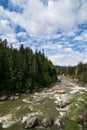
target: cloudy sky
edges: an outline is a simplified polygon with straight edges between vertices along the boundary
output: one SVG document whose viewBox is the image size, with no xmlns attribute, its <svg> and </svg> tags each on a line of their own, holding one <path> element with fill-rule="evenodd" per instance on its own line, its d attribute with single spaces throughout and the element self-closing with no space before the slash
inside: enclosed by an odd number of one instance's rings
<svg viewBox="0 0 87 130">
<path fill-rule="evenodd" d="M 7 39 L 9 43 L 13 43 L 13 47 L 17 47 L 18 49 L 19 44 L 24 44 L 26 48 L 26 46 L 32 48 L 34 52 L 36 49 L 40 50 L 44 49 L 45 55 L 56 65 L 65 65 L 63 66 L 71 65 L 75 65 L 79 62 L 81 61 L 85 63 L 86 61 L 87 63 L 87 0 L 0 0 L 0 37 L 2 40 L 6 38 Z"/>
</svg>

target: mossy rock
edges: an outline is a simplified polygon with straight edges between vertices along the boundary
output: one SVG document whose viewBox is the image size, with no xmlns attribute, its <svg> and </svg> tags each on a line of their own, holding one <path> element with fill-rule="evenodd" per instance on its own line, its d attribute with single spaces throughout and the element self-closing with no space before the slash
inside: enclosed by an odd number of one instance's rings
<svg viewBox="0 0 87 130">
<path fill-rule="evenodd" d="M 80 130 L 80 128 L 77 122 L 71 120 L 65 116 L 66 117 L 63 117 L 60 119 L 60 123 L 63 122 L 61 123 L 65 124 L 64 130 Z"/>
<path fill-rule="evenodd" d="M 69 119 L 70 119 L 76 122 L 84 122 L 87 118 L 87 92 L 85 92 L 85 93 L 79 96 L 76 96 L 78 97 L 73 99 L 73 103 L 71 104 L 69 109 L 67 113 Z"/>
<path fill-rule="evenodd" d="M 80 130 L 80 129 L 77 123 L 71 120 L 68 120 L 67 122 L 64 130 Z"/>
</svg>

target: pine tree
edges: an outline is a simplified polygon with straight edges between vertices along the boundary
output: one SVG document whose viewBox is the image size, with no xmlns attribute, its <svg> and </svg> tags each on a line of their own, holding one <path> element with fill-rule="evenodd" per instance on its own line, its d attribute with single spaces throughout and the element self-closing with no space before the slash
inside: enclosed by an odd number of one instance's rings
<svg viewBox="0 0 87 130">
<path fill-rule="evenodd" d="M 35 53 L 29 48 L 24 48 L 23 44 L 21 45 L 20 46 L 19 51 L 18 49 L 14 49 L 11 43 L 11 47 L 8 47 L 8 44 L 6 38 L 4 41 L 0 40 L 0 94 L 7 93 L 16 93 L 16 92 L 20 93 L 28 91 L 34 91 L 35 89 L 39 89 L 41 87 L 45 87 L 49 85 L 53 82 L 55 82 L 57 78 L 56 79 L 57 75 L 56 70 L 54 66 L 51 61 L 49 61 L 47 57 L 45 57 L 44 51 L 39 51 L 38 53 L 37 49 Z"/>
</svg>

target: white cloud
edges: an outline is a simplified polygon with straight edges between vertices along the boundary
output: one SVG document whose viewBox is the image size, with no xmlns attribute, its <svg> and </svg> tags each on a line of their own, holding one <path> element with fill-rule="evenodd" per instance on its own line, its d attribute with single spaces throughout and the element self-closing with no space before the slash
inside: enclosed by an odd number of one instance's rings
<svg viewBox="0 0 87 130">
<path fill-rule="evenodd" d="M 73 39 L 77 41 L 82 41 L 83 40 L 82 36 L 77 36 Z"/>
<path fill-rule="evenodd" d="M 75 23 L 74 15 L 75 15 L 72 10 L 72 2 L 69 1 L 71 0 L 67 0 L 67 3 L 65 0 L 59 1 L 54 2 L 54 1 L 49 0 L 48 2 L 48 6 L 43 5 L 43 3 L 39 0 L 30 0 L 27 5 L 26 9 L 24 11 L 23 16 L 26 20 L 28 24 L 29 25 L 26 25 L 28 31 L 33 35 L 45 37 L 53 34 L 57 29 L 57 28 L 61 28 L 67 30 L 72 28 Z"/>
<path fill-rule="evenodd" d="M 20 37 L 26 37 L 26 32 L 21 32 L 17 33 L 17 36 Z"/>
<path fill-rule="evenodd" d="M 26 5 L 22 14 L 21 14 L 14 12 L 10 12 L 6 10 L 4 13 L 16 24 L 19 24 L 24 28 L 32 35 L 34 35 L 38 37 L 45 37 L 50 35 L 50 36 L 59 28 L 60 28 L 67 31 L 68 30 L 72 29 L 76 23 L 77 17 L 76 12 L 73 11 L 75 7 L 75 1 L 73 0 L 61 0 L 55 1 L 49 0 L 48 2 L 48 6 L 44 5 L 40 0 L 29 0 Z M 23 4 L 23 0 L 17 0 L 19 1 L 14 0 L 13 4 L 17 5 L 17 4 L 21 6 Z M 25 2 L 25 0 L 24 0 L 24 4 Z M 85 11 L 84 9 L 83 11 Z"/>
<path fill-rule="evenodd" d="M 81 1 L 81 6 L 79 10 L 79 13 L 78 18 L 80 22 L 80 23 L 87 22 L 87 0 L 81 0 L 80 3 Z"/>
<path fill-rule="evenodd" d="M 78 30 L 77 25 L 83 23 L 87 23 L 87 0 L 48 0 L 48 4 L 46 5 L 42 4 L 44 3 L 40 1 L 42 0 L 9 0 L 16 6 L 24 7 L 22 8 L 24 9 L 22 13 L 18 13 L 14 11 L 5 10 L 4 8 L 0 6 L 0 14 L 1 18 L 0 23 L 0 32 L 3 33 L 6 38 L 11 42 L 16 42 L 16 46 L 17 44 L 17 42 L 16 35 L 26 37 L 26 34 L 27 32 L 29 35 L 34 37 L 37 38 L 37 43 L 37 45 L 40 39 L 44 41 L 45 42 L 46 41 L 42 46 L 38 45 L 37 46 L 42 49 L 48 49 L 47 52 L 50 48 L 54 54 L 54 56 L 49 50 L 48 54 L 46 51 L 46 53 L 51 60 L 52 60 L 54 64 L 67 65 L 73 65 L 77 64 L 81 60 L 85 62 L 87 59 L 83 57 L 85 56 L 83 55 L 87 55 L 87 53 L 85 52 L 81 52 L 72 50 L 72 46 L 68 41 L 68 37 L 73 36 L 71 37 L 75 37 L 74 40 L 86 42 L 87 40 L 87 33 L 85 30 L 81 35 L 77 36 L 76 37 L 76 33 L 80 30 Z M 8 17 L 10 19 L 13 24 L 18 25 L 25 29 L 26 30 L 26 33 L 25 33 L 23 32 L 21 32 L 17 34 L 14 33 L 14 29 L 7 25 L 10 23 L 8 20 L 6 20 Z M 51 41 L 50 43 L 45 40 L 52 40 L 54 39 L 62 39 L 63 42 L 58 43 L 57 43 L 54 45 Z M 35 50 L 35 46 L 34 46 L 36 43 L 33 43 L 31 39 L 30 40 L 33 50 Z M 60 29 L 62 33 L 56 34 L 59 28 Z M 2 17 L 6 18 L 5 20 L 2 19 Z M 65 42 L 66 43 L 62 44 L 61 43 Z M 67 42 L 66 40 L 67 38 Z"/>
<path fill-rule="evenodd" d="M 24 6 L 27 2 L 27 0 L 8 0 L 16 6 L 19 6 L 24 7 Z"/>
<path fill-rule="evenodd" d="M 81 34 L 81 35 L 75 37 L 74 40 L 79 41 L 87 42 L 87 31 L 83 31 Z"/>
<path fill-rule="evenodd" d="M 8 33 L 9 34 L 13 33 L 13 31 L 8 25 L 7 26 L 8 22 L 7 20 L 0 20 L 0 33 L 7 35 L 6 34 Z"/>
<path fill-rule="evenodd" d="M 68 48 L 64 49 L 61 50 L 57 53 L 53 55 L 50 55 L 48 56 L 51 61 L 56 65 L 61 65 L 66 66 L 73 65 L 71 66 L 77 65 L 81 60 L 83 63 L 87 62 L 87 58 L 86 57 L 84 58 L 85 55 L 87 55 L 87 52 L 83 52 L 83 53 L 77 51 L 73 51 L 71 48 L 67 49 Z"/>
<path fill-rule="evenodd" d="M 0 22 L 0 34 L 2 34 L 1 38 L 3 39 L 7 39 L 9 43 L 10 42 L 11 43 L 16 42 L 16 35 L 13 29 L 8 26 L 9 21 L 5 19 L 1 19 Z"/>
<path fill-rule="evenodd" d="M 82 33 L 83 41 L 87 42 L 87 31 L 86 31 Z"/>
<path fill-rule="evenodd" d="M 74 30 L 68 32 L 67 31 L 66 36 L 71 37 L 75 36 L 76 35 Z"/>
<path fill-rule="evenodd" d="M 43 45 L 40 46 L 40 50 L 44 49 L 45 53 L 52 62 L 56 65 L 60 65 L 67 66 L 72 65 L 72 66 L 76 65 L 81 61 L 85 63 L 86 61 L 87 63 L 87 58 L 83 56 L 87 55 L 87 50 L 86 52 L 87 48 L 87 44 L 86 46 L 85 44 L 83 49 L 85 49 L 85 51 L 84 52 L 74 51 L 71 47 L 73 46 L 70 46 L 70 43 L 66 42 L 64 45 L 60 43 L 58 43 L 54 44 L 50 43 Z M 83 44 L 81 47 L 82 48 Z"/>
<path fill-rule="evenodd" d="M 13 0 L 14 1 L 10 0 L 14 5 L 24 6 L 24 10 L 23 13 L 11 12 L 7 10 L 6 11 L 2 9 L 4 14 L 5 15 L 9 17 L 15 24 L 19 24 L 21 26 L 26 29 L 27 32 L 34 36 L 45 38 L 48 37 L 52 37 L 52 35 L 56 32 L 58 28 L 60 28 L 68 33 L 68 35 L 73 35 L 75 34 L 71 31 L 75 26 L 75 25 L 82 22 L 86 22 L 87 20 L 87 4 L 87 0 L 82 1 L 82 5 L 81 2 L 78 0 L 57 0 L 59 1 L 48 0 L 48 4 L 47 6 L 43 4 L 40 0 Z M 78 8 L 80 5 L 81 3 L 81 9 L 79 10 Z"/>
<path fill-rule="evenodd" d="M 75 26 L 77 21 L 78 21 L 79 24 L 82 20 L 83 22 L 87 20 L 87 15 L 86 10 L 87 10 L 86 6 L 87 2 L 86 2 L 87 0 L 83 1 L 80 12 L 78 9 L 79 4 L 79 0 L 73 1 L 75 0 L 60 0 L 56 1 L 50 0 L 48 1 L 48 5 L 47 6 L 43 4 L 40 0 L 28 0 L 30 1 L 24 0 L 15 0 L 11 1 L 15 5 L 19 5 L 20 7 L 24 5 L 24 10 L 22 14 L 16 13 L 17 12 L 4 11 L 4 14 L 8 16 L 15 24 L 19 24 L 21 26 L 26 29 L 26 31 L 32 35 L 39 37 L 45 38 L 48 37 L 52 37 L 52 35 L 56 32 L 58 28 L 68 31 L 69 36 L 70 35 L 74 35 L 72 31 L 71 33 L 71 29 Z M 69 32 L 70 29 L 70 34 Z"/>
</svg>

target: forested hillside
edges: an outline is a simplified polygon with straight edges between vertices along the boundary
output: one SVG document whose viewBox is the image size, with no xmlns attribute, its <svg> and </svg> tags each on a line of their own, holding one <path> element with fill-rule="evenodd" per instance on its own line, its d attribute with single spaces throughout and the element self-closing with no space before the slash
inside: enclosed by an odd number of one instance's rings
<svg viewBox="0 0 87 130">
<path fill-rule="evenodd" d="M 83 64 L 81 61 L 77 66 L 73 67 L 67 67 L 66 72 L 65 70 L 66 75 L 68 75 L 72 77 L 73 78 L 78 79 L 78 80 L 83 82 L 87 82 L 87 63 Z"/>
<path fill-rule="evenodd" d="M 55 68 L 51 61 L 46 57 L 45 58 L 44 52 L 39 51 L 38 53 L 37 49 L 35 53 L 29 48 L 24 48 L 24 46 L 22 45 L 20 45 L 19 49 L 14 49 L 11 44 L 11 47 L 8 46 L 7 41 L 7 40 L 2 41 L 1 39 L 0 42 L 0 96 L 1 94 L 10 93 L 19 93 L 26 92 L 28 89 L 31 93 L 34 89 L 37 89 L 41 87 L 45 87 L 51 84 L 51 83 L 56 81 L 57 77 L 56 69 Z"/>
</svg>

